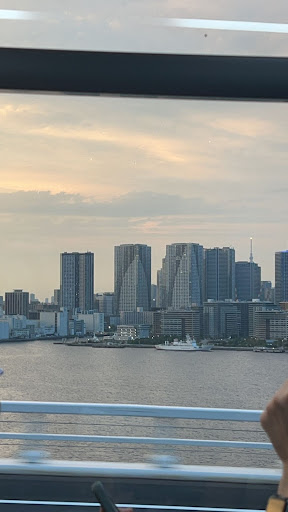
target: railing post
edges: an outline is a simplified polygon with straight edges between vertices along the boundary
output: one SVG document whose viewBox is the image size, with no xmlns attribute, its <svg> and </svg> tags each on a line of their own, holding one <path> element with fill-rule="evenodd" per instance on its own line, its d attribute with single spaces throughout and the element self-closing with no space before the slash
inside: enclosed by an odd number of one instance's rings
<svg viewBox="0 0 288 512">
<path fill-rule="evenodd" d="M 161 448 L 157 446 L 152 457 L 152 462 L 158 466 L 163 467 L 169 467 L 177 463 L 178 460 L 175 454 L 176 447 L 172 447 L 171 445 L 164 447 L 163 444 Z M 172 422 L 175 423 L 175 418 L 159 418 L 155 417 L 155 437 L 167 438 L 168 439 L 174 436 L 172 434 Z"/>
<path fill-rule="evenodd" d="M 43 447 L 43 441 L 28 440 L 24 441 L 24 449 L 22 448 L 19 454 L 20 458 L 29 463 L 43 463 L 49 454 Z M 32 416 L 31 422 L 27 422 L 26 433 L 44 433 L 44 422 L 43 420 L 45 416 L 43 413 L 38 413 Z M 31 415 L 29 415 L 30 420 Z"/>
</svg>

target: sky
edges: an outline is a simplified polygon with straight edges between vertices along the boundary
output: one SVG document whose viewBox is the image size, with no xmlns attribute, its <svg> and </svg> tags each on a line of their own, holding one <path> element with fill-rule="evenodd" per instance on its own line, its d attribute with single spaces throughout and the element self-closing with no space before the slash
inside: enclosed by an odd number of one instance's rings
<svg viewBox="0 0 288 512">
<path fill-rule="evenodd" d="M 152 247 L 152 280 L 156 283 L 156 270 L 160 268 L 166 245 L 175 242 L 201 243 L 204 247 L 231 246 L 236 249 L 236 260 L 249 259 L 250 236 L 254 241 L 254 260 L 262 266 L 262 279 L 274 280 L 274 251 L 288 249 L 287 222 L 287 164 L 288 106 L 284 104 L 108 98 L 2 93 L 0 99 L 0 211 L 1 246 L 0 295 L 17 287 L 35 294 L 42 300 L 51 296 L 59 284 L 60 253 L 64 251 L 93 251 L 95 255 L 95 291 L 113 291 L 113 246 L 122 243 L 146 243 Z M 64 2 L 61 12 L 56 2 L 50 2 L 46 11 L 43 3 L 40 21 L 0 21 L 0 46 L 11 46 L 105 50 L 264 55 L 286 55 L 288 35 L 221 32 L 197 30 L 160 27 L 156 19 L 162 17 L 186 17 L 248 21 L 285 22 L 288 17 L 288 5 L 282 0 L 266 6 L 260 1 L 238 1 L 148 0 L 98 1 Z M 0 8 L 40 11 L 36 1 L 2 2 Z"/>
</svg>

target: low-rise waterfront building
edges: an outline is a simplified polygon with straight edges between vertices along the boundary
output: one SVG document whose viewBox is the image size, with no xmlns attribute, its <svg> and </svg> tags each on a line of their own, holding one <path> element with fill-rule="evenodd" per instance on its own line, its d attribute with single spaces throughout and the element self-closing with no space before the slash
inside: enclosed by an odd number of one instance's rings
<svg viewBox="0 0 288 512">
<path fill-rule="evenodd" d="M 0 340 L 5 340 L 9 339 L 10 330 L 9 327 L 9 322 L 4 318 L 0 318 Z"/>
<path fill-rule="evenodd" d="M 69 322 L 69 334 L 70 336 L 83 337 L 86 335 L 86 328 L 84 320 L 74 319 L 70 319 Z"/>
<path fill-rule="evenodd" d="M 80 312 L 75 315 L 75 319 L 84 321 L 86 332 L 87 334 L 102 333 L 104 332 L 104 313 L 99 313 L 92 310 L 93 311 L 84 312 L 80 313 Z"/>
<path fill-rule="evenodd" d="M 153 312 L 151 311 L 143 311 L 143 308 L 137 308 L 137 311 L 129 312 L 121 312 L 120 315 L 120 324 L 125 325 L 134 325 L 147 324 L 151 326 L 153 325 Z"/>
<path fill-rule="evenodd" d="M 205 338 L 220 339 L 234 337 L 239 337 L 240 333 L 240 326 L 241 320 L 236 301 L 216 301 L 210 300 L 205 302 L 203 308 L 203 322 L 204 336 Z"/>
<path fill-rule="evenodd" d="M 153 313 L 153 332 L 154 336 L 171 336 L 183 339 L 188 335 L 197 339 L 201 339 L 202 333 L 202 307 L 195 306 L 190 309 L 184 310 L 161 310 Z"/>
<path fill-rule="evenodd" d="M 254 311 L 253 330 L 253 336 L 258 339 L 262 340 L 271 339 L 287 339 L 287 312 L 282 311 L 274 305 L 274 309 L 268 308 L 264 306 L 260 306 Z"/>
<path fill-rule="evenodd" d="M 68 311 L 66 308 L 61 308 L 61 311 L 57 312 L 40 312 L 40 329 L 44 335 L 51 335 L 55 334 L 59 336 L 63 336 L 64 337 L 68 335 L 69 320 Z"/>
<path fill-rule="evenodd" d="M 137 328 L 133 325 L 118 325 L 117 328 L 117 337 L 124 339 L 130 340 L 134 340 L 137 339 Z"/>
<path fill-rule="evenodd" d="M 29 303 L 29 292 L 24 292 L 20 289 L 16 289 L 12 292 L 5 292 L 5 315 L 23 315 L 28 317 Z"/>
</svg>

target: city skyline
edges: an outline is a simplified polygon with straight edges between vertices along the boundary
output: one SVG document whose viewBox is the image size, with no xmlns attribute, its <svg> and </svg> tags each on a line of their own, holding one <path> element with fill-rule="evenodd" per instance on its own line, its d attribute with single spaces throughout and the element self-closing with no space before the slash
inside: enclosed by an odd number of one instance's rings
<svg viewBox="0 0 288 512">
<path fill-rule="evenodd" d="M 95 254 L 90 251 L 86 251 L 86 253 L 80 252 L 74 250 L 67 254 L 67 250 L 60 254 L 60 267 L 59 264 L 59 253 L 57 253 L 58 262 L 59 282 L 55 288 L 47 290 L 43 295 L 39 295 L 34 288 L 30 286 L 20 288 L 28 291 L 31 301 L 31 295 L 42 302 L 49 300 L 53 297 L 53 301 L 55 301 L 55 293 L 59 293 L 59 301 L 61 295 L 60 291 L 61 285 L 61 268 L 63 257 L 67 258 L 77 255 L 87 258 L 90 254 L 94 262 Z M 121 247 L 128 247 L 141 246 L 151 248 L 145 244 L 140 244 L 134 243 L 132 244 L 123 244 L 113 247 L 113 268 L 111 269 L 112 277 L 112 285 L 110 289 L 108 287 L 103 289 L 97 288 L 97 273 L 94 272 L 94 265 L 99 271 L 99 266 L 97 267 L 97 259 L 92 266 L 92 281 L 94 281 L 94 294 L 108 292 L 115 292 L 115 251 Z M 175 242 L 163 248 L 163 256 L 160 261 L 158 267 L 155 264 L 155 269 L 154 276 L 151 272 L 151 285 L 157 286 L 157 283 L 161 288 L 161 283 L 159 283 L 159 272 L 163 272 L 163 266 L 165 263 L 165 251 L 174 246 L 181 246 L 185 245 L 199 246 L 199 244 L 194 242 Z M 243 261 L 238 259 L 235 249 L 231 245 L 228 247 L 222 247 L 218 246 L 214 247 L 202 247 L 203 251 L 203 292 L 205 287 L 204 276 L 204 267 L 205 253 L 217 250 L 221 252 L 227 251 L 233 255 L 234 263 L 243 263 Z M 19 286 L 8 286 L 5 290 L 0 288 L 0 295 L 4 296 L 7 291 L 20 289 Z M 261 281 L 270 281 L 274 287 L 275 275 L 274 273 L 274 279 L 265 279 L 261 276 Z M 153 253 L 153 249 L 152 247 L 149 258 L 152 260 Z M 277 251 L 273 253 L 274 257 L 274 270 L 275 268 L 275 257 Z M 246 258 L 246 263 L 249 263 L 249 258 Z M 260 270 L 262 267 L 260 261 L 259 263 Z M 84 266 L 82 270 L 86 270 Z"/>
<path fill-rule="evenodd" d="M 249 236 L 255 239 L 255 260 L 261 264 L 263 279 L 274 280 L 274 252 L 286 249 L 288 241 L 282 238 L 287 222 L 287 104 L 112 98 L 3 93 L 0 97 L 0 141 L 1 178 L 0 199 L 1 257 L 1 289 L 29 288 L 42 298 L 59 286 L 58 252 L 88 249 L 95 253 L 95 286 L 97 290 L 113 290 L 113 246 L 128 243 L 146 244 L 152 247 L 152 274 L 154 283 L 164 252 L 164 247 L 173 243 L 196 242 L 206 247 L 234 245 L 238 260 L 247 260 Z M 42 11 L 44 20 L 15 22 L 2 20 L 0 37 L 3 46 L 104 50 L 249 55 L 287 55 L 287 35 L 208 30 L 205 38 L 202 30 L 179 29 L 152 25 L 151 20 L 155 15 L 168 17 L 280 22 L 286 11 L 284 2 L 279 0 L 270 5 L 257 2 L 231 2 L 224 0 L 218 5 L 206 0 L 200 3 L 186 0 L 157 1 L 157 10 L 154 1 L 120 3 L 114 0 L 96 9 L 92 0 L 85 0 L 85 6 L 71 0 L 68 11 L 60 3 L 52 0 L 48 7 L 31 0 L 25 4 L 29 10 Z"/>
</svg>

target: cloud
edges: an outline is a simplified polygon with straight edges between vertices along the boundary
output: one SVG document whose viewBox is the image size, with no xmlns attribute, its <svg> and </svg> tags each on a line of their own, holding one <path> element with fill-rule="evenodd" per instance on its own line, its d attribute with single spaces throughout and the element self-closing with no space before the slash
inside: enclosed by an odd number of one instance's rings
<svg viewBox="0 0 288 512">
<path fill-rule="evenodd" d="M 219 118 L 209 123 L 212 128 L 231 134 L 239 135 L 241 137 L 246 137 L 253 138 L 262 137 L 273 136 L 277 128 L 274 124 L 266 120 L 247 116 L 240 118 L 232 118 L 226 117 Z"/>
<path fill-rule="evenodd" d="M 131 219 L 134 224 L 134 228 L 144 230 L 165 230 L 167 225 L 175 224 L 181 229 L 193 219 L 193 223 L 214 222 L 231 224 L 249 222 L 253 216 L 254 222 L 260 223 L 274 220 L 280 222 L 286 222 L 288 207 L 285 196 L 279 194 L 279 205 L 282 211 L 276 210 L 273 214 L 270 210 L 264 211 L 258 207 L 262 205 L 263 198 L 243 193 L 241 198 L 235 190 L 235 198 L 227 197 L 225 201 L 219 201 L 217 197 L 186 196 L 150 191 L 133 192 L 110 198 L 110 201 L 102 201 L 79 194 L 69 194 L 62 192 L 54 194 L 50 192 L 18 191 L 19 192 L 0 193 L 0 214 L 1 222 L 6 223 L 14 216 L 19 216 L 19 223 L 25 225 L 28 230 L 41 218 L 51 218 L 55 222 L 61 224 L 64 219 L 69 218 L 77 219 L 82 223 L 103 219 L 111 219 L 117 226 L 117 220 L 122 218 Z"/>
<path fill-rule="evenodd" d="M 164 161 L 175 163 L 183 163 L 185 160 L 181 152 L 181 145 L 179 141 L 162 137 L 151 136 L 144 133 L 138 134 L 134 132 L 123 129 L 118 131 L 111 129 L 106 129 L 100 126 L 92 127 L 88 129 L 84 127 L 80 128 L 76 128 L 69 126 L 62 125 L 61 127 L 55 126 L 48 126 L 41 128 L 29 130 L 32 135 L 38 135 L 60 139 L 66 139 L 82 141 L 86 141 L 100 143 L 107 143 L 111 146 L 119 146 L 135 150 L 149 154 Z"/>
<path fill-rule="evenodd" d="M 24 114 L 24 115 L 34 113 L 40 113 L 40 111 L 36 109 L 35 110 L 35 106 L 27 104 L 14 104 L 10 103 L 0 106 L 0 120 L 2 116 L 6 121 L 8 117 L 12 117 L 18 116 Z"/>
<path fill-rule="evenodd" d="M 10 193 L 0 193 L 0 215 L 4 215 L 4 219 L 8 214 L 17 215 L 23 215 L 59 217 L 106 217 L 106 218 L 159 216 L 172 215 L 184 215 L 188 210 L 192 214 L 200 211 L 204 212 L 206 207 L 204 201 L 199 198 L 186 198 L 173 194 L 164 194 L 146 191 L 129 193 L 103 202 L 77 194 L 68 194 L 63 192 L 54 194 L 49 192 L 21 191 Z"/>
</svg>

